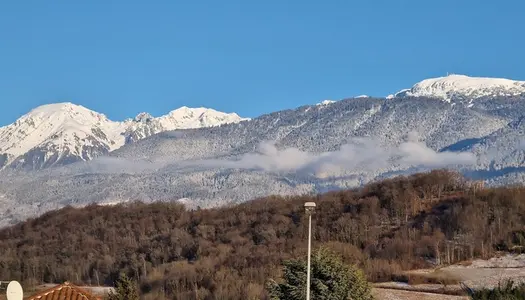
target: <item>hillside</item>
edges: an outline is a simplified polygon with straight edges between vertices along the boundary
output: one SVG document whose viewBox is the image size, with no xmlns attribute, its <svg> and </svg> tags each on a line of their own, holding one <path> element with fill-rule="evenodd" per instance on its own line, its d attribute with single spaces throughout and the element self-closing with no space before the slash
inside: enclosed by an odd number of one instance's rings
<svg viewBox="0 0 525 300">
<path fill-rule="evenodd" d="M 263 285 L 267 279 L 278 275 L 282 259 L 305 255 L 307 224 L 302 205 L 306 201 L 317 201 L 318 207 L 313 219 L 314 247 L 325 245 L 340 253 L 347 262 L 355 262 L 365 269 L 369 279 L 376 282 L 402 279 L 402 270 L 446 264 L 483 256 L 487 257 L 498 251 L 523 248 L 523 226 L 525 211 L 522 204 L 525 188 L 507 188 L 475 189 L 457 173 L 439 170 L 424 174 L 419 174 L 371 183 L 359 189 L 326 193 L 318 196 L 268 197 L 232 206 L 213 209 L 187 210 L 179 203 L 132 203 L 109 206 L 90 205 L 82 209 L 67 207 L 0 231 L 0 248 L 5 250 L 0 260 L 0 277 L 18 279 L 27 285 L 68 280 L 81 284 L 111 284 L 120 270 L 141 281 L 141 290 L 148 295 L 146 299 L 165 297 L 176 299 L 196 299 L 196 293 L 201 299 L 213 294 L 210 299 L 264 297 Z"/>
</svg>

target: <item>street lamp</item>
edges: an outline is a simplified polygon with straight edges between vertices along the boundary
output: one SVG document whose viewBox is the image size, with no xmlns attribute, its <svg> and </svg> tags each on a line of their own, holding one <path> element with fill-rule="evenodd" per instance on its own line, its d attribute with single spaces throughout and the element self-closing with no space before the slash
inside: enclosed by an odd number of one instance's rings
<svg viewBox="0 0 525 300">
<path fill-rule="evenodd" d="M 316 206 L 315 202 L 306 202 L 304 205 L 306 213 L 307 213 L 309 217 L 308 238 L 308 248 L 307 269 L 307 274 L 306 295 L 306 300 L 310 300 L 310 268 L 311 262 L 310 258 L 311 254 L 311 226 L 312 214 L 314 211 Z"/>
</svg>

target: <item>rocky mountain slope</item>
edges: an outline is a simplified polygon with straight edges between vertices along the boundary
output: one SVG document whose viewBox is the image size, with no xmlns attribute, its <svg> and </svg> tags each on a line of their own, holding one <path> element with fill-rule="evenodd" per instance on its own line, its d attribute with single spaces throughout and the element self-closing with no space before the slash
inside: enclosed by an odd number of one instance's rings
<svg viewBox="0 0 525 300">
<path fill-rule="evenodd" d="M 182 107 L 156 119 L 147 113 L 141 113 L 134 119 L 129 119 L 123 122 L 115 122 L 110 120 L 104 115 L 90 110 L 82 106 L 69 103 L 57 103 L 38 107 L 20 118 L 12 124 L 0 128 L 0 167 L 11 166 L 16 168 L 31 169 L 37 169 L 68 164 L 73 162 L 90 160 L 97 156 L 104 155 L 127 144 L 160 132 L 177 129 L 215 126 L 225 123 L 239 122 L 245 120 L 234 113 L 228 114 L 205 108 L 194 108 Z"/>
<path fill-rule="evenodd" d="M 523 138 L 525 107 L 525 96 L 515 94 L 511 87 L 512 96 L 502 96 L 499 88 L 491 95 L 487 91 L 466 95 L 468 101 L 454 99 L 448 102 L 437 93 L 435 97 L 414 96 L 407 93 L 388 98 L 359 97 L 337 101 L 329 101 L 276 112 L 245 121 L 193 129 L 180 129 L 172 131 L 154 129 L 153 123 L 169 128 L 159 120 L 153 122 L 151 116 L 141 115 L 136 120 L 123 122 L 124 132 L 136 132 L 138 137 L 125 133 L 123 137 L 105 133 L 107 140 L 118 140 L 112 148 L 110 142 L 106 142 L 106 154 L 93 159 L 30 172 L 20 169 L 6 168 L 0 177 L 0 201 L 4 210 L 0 212 L 0 223 L 5 224 L 69 204 L 84 205 L 93 202 L 110 204 L 125 201 L 181 201 L 192 207 L 221 205 L 240 202 L 271 194 L 311 194 L 334 189 L 354 187 L 375 179 L 435 168 L 449 167 L 456 168 L 474 178 L 486 180 L 490 184 L 502 184 L 522 181 L 525 168 Z M 444 85 L 451 95 L 460 93 L 464 89 L 454 90 L 457 84 Z M 447 79 L 454 82 L 458 77 L 454 75 Z M 174 115 L 175 120 L 185 119 Z M 136 128 L 144 128 L 143 134 Z"/>
</svg>

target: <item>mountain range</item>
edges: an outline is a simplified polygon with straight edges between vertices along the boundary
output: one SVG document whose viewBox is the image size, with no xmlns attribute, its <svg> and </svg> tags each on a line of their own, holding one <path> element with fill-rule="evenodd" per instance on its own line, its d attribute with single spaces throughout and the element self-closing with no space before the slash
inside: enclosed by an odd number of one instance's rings
<svg viewBox="0 0 525 300">
<path fill-rule="evenodd" d="M 0 167 L 8 166 L 27 169 L 37 169 L 68 164 L 79 161 L 86 161 L 98 156 L 104 155 L 125 145 L 160 132 L 178 129 L 206 127 L 246 120 L 233 113 L 225 113 L 205 108 L 194 108 L 182 107 L 156 119 L 147 113 L 141 113 L 134 118 L 119 122 L 111 121 L 104 115 L 90 110 L 82 106 L 69 103 L 58 103 L 40 106 L 31 111 L 12 124 L 0 128 L 0 154 L 3 158 L 0 162 Z"/>
<path fill-rule="evenodd" d="M 182 201 L 190 207 L 226 205 L 272 194 L 313 194 L 329 190 L 355 187 L 371 180 L 435 168 L 449 167 L 457 169 L 472 178 L 484 180 L 489 184 L 521 183 L 525 178 L 525 82 L 506 79 L 450 75 L 443 77 L 423 80 L 412 87 L 385 97 L 360 96 L 336 101 L 332 100 L 267 114 L 251 119 L 210 109 L 181 107 L 165 116 L 155 118 L 145 113 L 121 122 L 110 121 L 103 115 L 70 103 L 53 104 L 38 107 L 11 124 L 0 128 L 0 197 L 0 225 L 4 226 L 67 205 L 84 205 L 94 202 L 108 205 L 128 201 Z"/>
</svg>

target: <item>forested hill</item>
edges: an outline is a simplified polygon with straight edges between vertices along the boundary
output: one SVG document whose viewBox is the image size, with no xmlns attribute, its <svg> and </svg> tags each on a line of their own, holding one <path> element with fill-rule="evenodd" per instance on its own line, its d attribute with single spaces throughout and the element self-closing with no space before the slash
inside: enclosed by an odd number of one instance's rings
<svg viewBox="0 0 525 300">
<path fill-rule="evenodd" d="M 132 204 L 109 206 L 92 205 L 81 209 L 67 207 L 0 231 L 0 278 L 22 281 L 26 286 L 46 282 L 62 282 L 67 280 L 79 284 L 112 284 L 119 272 L 124 271 L 140 282 L 145 299 L 265 299 L 264 284 L 267 279 L 279 277 L 281 260 L 300 256 L 306 254 L 307 220 L 303 210 L 303 202 L 314 201 L 319 205 L 313 219 L 313 247 L 324 245 L 341 254 L 347 262 L 358 263 L 366 272 L 371 281 L 391 280 L 404 269 L 428 266 L 434 263 L 446 264 L 481 256 L 488 256 L 499 250 L 518 249 L 524 244 L 525 189 L 520 187 L 489 189 L 477 189 L 458 174 L 443 170 L 397 178 L 369 184 L 360 189 L 327 193 L 316 197 L 269 197 L 230 207 L 190 211 L 177 203 Z"/>
</svg>

